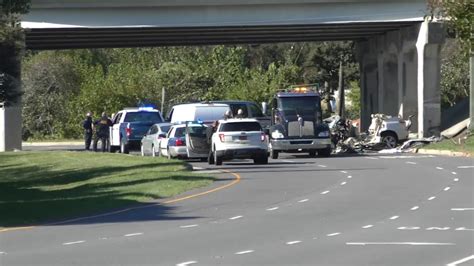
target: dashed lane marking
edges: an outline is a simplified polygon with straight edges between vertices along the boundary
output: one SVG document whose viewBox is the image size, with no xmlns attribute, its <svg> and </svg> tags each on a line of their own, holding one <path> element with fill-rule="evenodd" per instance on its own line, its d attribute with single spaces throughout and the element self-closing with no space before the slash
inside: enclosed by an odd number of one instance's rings
<svg viewBox="0 0 474 266">
<path fill-rule="evenodd" d="M 0 250 L 0 255 L 6 255 L 8 253 L 1 251 Z"/>
<path fill-rule="evenodd" d="M 474 254 L 472 255 L 467 257 L 456 261 L 448 264 L 445 266 L 455 266 L 474 259 Z"/>
<path fill-rule="evenodd" d="M 452 211 L 474 211 L 474 208 L 451 208 Z"/>
<path fill-rule="evenodd" d="M 415 165 L 418 163 L 414 162 L 408 161 L 405 163 Z"/>
<path fill-rule="evenodd" d="M 350 175 L 346 177 L 349 179 L 351 179 L 353 177 Z"/>
<path fill-rule="evenodd" d="M 330 192 L 331 191 L 325 191 L 320 193 L 322 194 L 323 195 L 324 195 Z"/>
<path fill-rule="evenodd" d="M 82 240 L 80 241 L 76 241 L 63 243 L 63 245 L 71 245 L 84 243 L 87 241 Z"/>
<path fill-rule="evenodd" d="M 348 183 L 346 182 L 342 182 L 340 185 L 342 186 Z"/>
<path fill-rule="evenodd" d="M 453 180 L 454 182 L 458 182 L 460 180 L 458 178 L 454 178 Z"/>
<path fill-rule="evenodd" d="M 309 199 L 304 199 L 297 202 L 302 203 L 309 201 Z"/>
<path fill-rule="evenodd" d="M 143 235 L 143 233 L 132 233 L 124 235 L 126 237 L 131 237 L 136 236 Z"/>
<path fill-rule="evenodd" d="M 441 170 L 445 169 L 441 167 L 436 167 L 436 169 Z"/>
<path fill-rule="evenodd" d="M 279 207 L 274 207 L 266 209 L 268 211 L 273 211 L 279 209 Z"/>
<path fill-rule="evenodd" d="M 252 253 L 255 251 L 253 250 L 247 250 L 238 252 L 234 253 L 237 255 L 240 255 Z"/>
<path fill-rule="evenodd" d="M 229 218 L 229 220 L 236 220 L 241 218 L 244 216 L 236 216 Z"/>
<path fill-rule="evenodd" d="M 380 158 L 372 157 L 364 157 L 367 159 L 373 160 L 377 160 Z"/>
<path fill-rule="evenodd" d="M 186 262 L 181 263 L 175 265 L 177 266 L 185 266 L 193 264 L 195 264 L 198 262 L 196 261 L 188 261 Z"/>
<path fill-rule="evenodd" d="M 339 171 L 342 173 L 347 174 L 347 171 Z"/>
<path fill-rule="evenodd" d="M 190 225 L 185 225 L 179 227 L 181 228 L 187 228 L 198 227 L 198 224 L 192 224 Z"/>
<path fill-rule="evenodd" d="M 346 245 L 358 245 L 362 246 L 369 245 L 406 245 L 421 246 L 419 245 L 434 246 L 453 245 L 457 245 L 454 243 L 448 243 L 428 242 L 347 242 Z"/>
<path fill-rule="evenodd" d="M 463 169 L 474 168 L 474 166 L 459 166 L 456 168 Z"/>
<path fill-rule="evenodd" d="M 336 232 L 336 233 L 327 234 L 328 237 L 336 236 L 342 234 L 340 232 Z"/>
<path fill-rule="evenodd" d="M 450 172 L 454 175 L 457 175 L 457 172 Z"/>
<path fill-rule="evenodd" d="M 444 191 L 446 191 L 450 190 L 450 187 L 446 187 L 445 189 L 444 187 Z"/>
<path fill-rule="evenodd" d="M 392 220 L 395 220 L 399 218 L 399 216 L 393 216 L 388 219 Z"/>
<path fill-rule="evenodd" d="M 419 206 L 415 206 L 410 209 L 413 211 L 419 209 Z"/>
<path fill-rule="evenodd" d="M 474 231 L 474 229 L 471 229 L 463 227 L 458 227 L 460 228 L 456 228 L 455 231 Z"/>
<path fill-rule="evenodd" d="M 361 228 L 366 229 L 373 227 L 373 225 L 366 225 Z"/>
<path fill-rule="evenodd" d="M 295 241 L 290 241 L 285 244 L 289 245 L 292 245 L 301 243 L 302 241 L 297 240 Z"/>
<path fill-rule="evenodd" d="M 433 196 L 429 198 L 428 197 L 428 201 L 434 200 L 436 197 L 437 196 Z"/>
<path fill-rule="evenodd" d="M 328 166 L 324 165 L 317 165 L 322 168 L 326 168 Z"/>
</svg>

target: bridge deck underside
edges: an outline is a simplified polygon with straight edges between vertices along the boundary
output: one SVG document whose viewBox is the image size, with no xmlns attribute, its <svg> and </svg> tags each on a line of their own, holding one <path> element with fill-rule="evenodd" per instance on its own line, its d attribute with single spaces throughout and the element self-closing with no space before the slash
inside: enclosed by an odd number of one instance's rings
<svg viewBox="0 0 474 266">
<path fill-rule="evenodd" d="M 37 50 L 58 49 L 93 48 L 147 47 L 156 46 L 212 45 L 221 44 L 252 44 L 286 42 L 321 41 L 361 40 L 412 25 L 419 22 L 409 21 L 403 22 L 370 22 L 298 25 L 241 26 L 205 27 L 125 27 L 103 28 L 61 28 L 27 29 L 26 36 L 26 45 L 28 49 Z"/>
</svg>

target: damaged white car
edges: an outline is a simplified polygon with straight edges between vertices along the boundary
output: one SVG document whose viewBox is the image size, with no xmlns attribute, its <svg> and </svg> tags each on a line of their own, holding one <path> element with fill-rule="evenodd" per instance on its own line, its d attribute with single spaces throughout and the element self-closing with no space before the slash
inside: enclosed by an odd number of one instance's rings
<svg viewBox="0 0 474 266">
<path fill-rule="evenodd" d="M 372 114 L 371 116 L 372 120 L 368 130 L 369 135 L 367 140 L 368 144 L 384 144 L 385 148 L 395 148 L 399 142 L 403 141 L 408 139 L 409 135 L 409 130 L 412 124 L 412 119 L 413 115 L 406 120 L 399 117 L 394 117 L 383 114 Z"/>
</svg>

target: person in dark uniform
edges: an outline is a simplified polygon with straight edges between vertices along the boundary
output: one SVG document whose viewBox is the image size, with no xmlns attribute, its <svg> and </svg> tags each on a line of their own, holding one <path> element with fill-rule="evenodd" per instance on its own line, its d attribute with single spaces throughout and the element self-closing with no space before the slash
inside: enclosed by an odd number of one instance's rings
<svg viewBox="0 0 474 266">
<path fill-rule="evenodd" d="M 93 123 L 91 111 L 86 114 L 86 118 L 83 122 L 84 135 L 85 145 L 85 150 L 90 150 L 90 146 L 92 141 L 93 131 Z"/>
<path fill-rule="evenodd" d="M 94 122 L 95 129 L 96 133 L 93 146 L 94 151 L 97 151 L 97 144 L 99 140 L 100 139 L 102 143 L 101 150 L 102 148 L 102 152 L 105 152 L 109 144 L 109 129 L 112 125 L 113 124 L 111 120 L 110 120 L 105 112 L 103 112 L 100 119 Z"/>
</svg>

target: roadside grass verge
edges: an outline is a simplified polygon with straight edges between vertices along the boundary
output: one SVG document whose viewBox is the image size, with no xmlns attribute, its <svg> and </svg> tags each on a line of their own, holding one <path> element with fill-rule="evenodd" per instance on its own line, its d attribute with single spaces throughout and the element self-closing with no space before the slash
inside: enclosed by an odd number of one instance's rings
<svg viewBox="0 0 474 266">
<path fill-rule="evenodd" d="M 425 149 L 446 150 L 450 151 L 461 152 L 469 153 L 471 155 L 469 156 L 474 156 L 474 135 L 471 134 L 471 135 L 461 143 L 456 142 L 455 139 L 446 139 L 442 141 L 437 143 L 433 143 L 422 148 Z"/>
<path fill-rule="evenodd" d="M 0 227 L 28 225 L 54 221 L 99 213 L 119 208 L 150 202 L 157 199 L 170 197 L 192 189 L 208 185 L 212 183 L 214 179 L 208 176 L 198 175 L 186 170 L 185 162 L 160 158 L 130 156 L 119 154 L 115 154 L 84 152 L 8 152 L 0 154 Z M 161 215 L 170 215 L 163 212 Z"/>
</svg>

